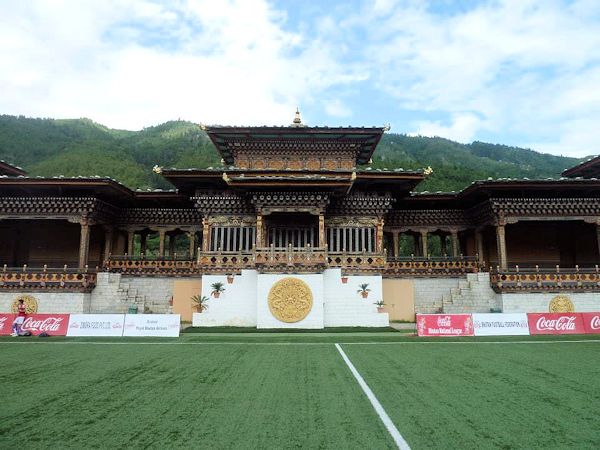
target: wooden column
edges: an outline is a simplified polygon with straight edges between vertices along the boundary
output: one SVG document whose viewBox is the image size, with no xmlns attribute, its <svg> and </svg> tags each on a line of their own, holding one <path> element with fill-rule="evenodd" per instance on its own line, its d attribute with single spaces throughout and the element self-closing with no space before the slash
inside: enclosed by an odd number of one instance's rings
<svg viewBox="0 0 600 450">
<path fill-rule="evenodd" d="M 496 225 L 496 238 L 497 244 L 498 262 L 501 269 L 506 270 L 507 268 L 507 256 L 505 236 L 505 225 Z"/>
<path fill-rule="evenodd" d="M 104 261 L 108 260 L 112 252 L 113 240 L 113 235 L 114 231 L 112 227 L 107 227 L 109 228 L 105 228 L 104 250 L 104 254 L 103 257 Z"/>
<path fill-rule="evenodd" d="M 87 219 L 85 218 L 80 221 L 80 236 L 79 259 L 79 268 L 82 269 L 88 264 L 89 247 L 90 233 L 90 226 Z"/>
<path fill-rule="evenodd" d="M 379 253 L 383 253 L 383 249 L 384 239 L 383 232 L 384 220 L 383 218 L 378 221 L 376 231 L 376 252 Z"/>
<path fill-rule="evenodd" d="M 426 230 L 420 230 L 421 246 L 422 256 L 427 258 L 428 254 L 428 231 Z"/>
<path fill-rule="evenodd" d="M 133 230 L 127 230 L 127 252 L 129 256 L 133 256 L 134 252 L 134 239 L 135 231 Z"/>
<path fill-rule="evenodd" d="M 164 257 L 165 255 L 165 230 L 161 229 L 159 231 L 159 255 L 160 257 Z"/>
<path fill-rule="evenodd" d="M 599 255 L 600 255 L 600 223 L 597 223 L 596 225 L 597 243 Z"/>
<path fill-rule="evenodd" d="M 210 227 L 209 222 L 207 216 L 202 219 L 203 228 L 202 235 L 202 251 L 204 252 L 208 252 L 210 248 Z"/>
<path fill-rule="evenodd" d="M 323 214 L 319 214 L 319 233 L 319 237 L 318 246 L 321 247 L 325 247 L 326 245 L 325 232 L 325 223 L 324 216 Z"/>
<path fill-rule="evenodd" d="M 196 239 L 195 231 L 189 231 L 188 233 L 189 247 L 189 255 L 190 259 L 194 257 L 195 249 L 195 243 Z"/>
<path fill-rule="evenodd" d="M 393 256 L 395 257 L 399 257 L 400 250 L 399 241 L 399 232 L 397 231 L 393 231 Z"/>
<path fill-rule="evenodd" d="M 452 254 L 454 258 L 455 258 L 459 257 L 460 253 L 460 242 L 458 236 L 458 232 L 456 231 L 451 231 L 452 250 Z"/>
<path fill-rule="evenodd" d="M 256 225 L 256 247 L 264 247 L 263 232 L 264 231 L 263 226 L 263 216 L 259 214 L 258 216 L 257 214 Z"/>
<path fill-rule="evenodd" d="M 478 255 L 478 259 L 480 264 L 483 264 L 484 261 L 483 256 L 483 238 L 482 233 L 480 229 L 477 229 L 475 232 L 476 250 Z"/>
</svg>

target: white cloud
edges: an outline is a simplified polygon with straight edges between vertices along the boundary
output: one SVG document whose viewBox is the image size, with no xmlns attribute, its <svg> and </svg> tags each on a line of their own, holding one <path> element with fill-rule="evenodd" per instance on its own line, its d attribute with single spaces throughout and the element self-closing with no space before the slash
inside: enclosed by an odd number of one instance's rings
<svg viewBox="0 0 600 450">
<path fill-rule="evenodd" d="M 482 122 L 480 118 L 473 114 L 465 113 L 461 113 L 453 115 L 450 125 L 444 125 L 439 121 L 419 121 L 414 124 L 416 131 L 409 133 L 412 135 L 431 136 L 429 137 L 438 136 L 464 143 L 469 143 L 473 141 L 476 135 L 476 131 L 482 127 Z"/>
</svg>

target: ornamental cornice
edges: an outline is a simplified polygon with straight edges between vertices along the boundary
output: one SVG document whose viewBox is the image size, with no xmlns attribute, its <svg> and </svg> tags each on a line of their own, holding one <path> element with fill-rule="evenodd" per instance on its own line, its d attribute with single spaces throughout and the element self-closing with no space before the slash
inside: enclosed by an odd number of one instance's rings
<svg viewBox="0 0 600 450">
<path fill-rule="evenodd" d="M 330 197 L 329 193 L 323 192 L 255 192 L 250 194 L 250 201 L 256 209 L 257 213 L 264 215 L 268 215 L 274 212 L 305 212 L 316 215 L 323 214 L 330 201 Z"/>
<path fill-rule="evenodd" d="M 335 199 L 329 207 L 327 213 L 333 216 L 355 216 L 374 216 L 381 218 L 390 211 L 393 205 L 394 198 L 388 193 L 382 195 L 363 193 L 356 193 L 339 199 Z"/>
<path fill-rule="evenodd" d="M 254 214 L 254 207 L 248 202 L 246 197 L 233 192 L 225 192 L 223 193 L 216 193 L 198 194 L 191 198 L 195 205 L 195 208 L 205 216 L 216 214 L 230 214 L 234 215 L 245 214 Z"/>
<path fill-rule="evenodd" d="M 189 225 L 199 225 L 202 221 L 202 214 L 197 210 L 193 208 L 178 209 L 176 208 L 126 208 L 121 211 L 118 223 L 122 225 L 180 225 L 184 226 Z"/>
<path fill-rule="evenodd" d="M 0 218 L 5 219 L 65 219 L 74 223 L 101 223 L 113 221 L 119 212 L 119 209 L 103 201 L 93 197 L 10 197 L 0 197 Z"/>
</svg>

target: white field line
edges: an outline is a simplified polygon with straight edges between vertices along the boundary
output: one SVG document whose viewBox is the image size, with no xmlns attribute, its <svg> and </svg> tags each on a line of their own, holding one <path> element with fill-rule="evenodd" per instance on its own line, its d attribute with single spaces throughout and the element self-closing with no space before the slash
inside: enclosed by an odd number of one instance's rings
<svg viewBox="0 0 600 450">
<path fill-rule="evenodd" d="M 374 394 L 360 374 L 342 349 L 340 345 L 336 343 L 335 346 L 358 383 L 367 397 L 383 423 L 394 440 L 399 449 L 404 450 L 410 450 L 410 447 L 398 430 Z"/>
<path fill-rule="evenodd" d="M 217 341 L 211 342 L 116 342 L 86 341 L 61 341 L 57 342 L 47 341 L 18 341 L 0 341 L 0 346 L 3 345 L 230 345 L 273 346 L 315 346 L 332 345 L 332 342 L 228 342 L 230 341 L 222 342 Z M 560 344 L 583 343 L 600 343 L 600 340 L 588 339 L 590 340 L 559 340 L 537 341 L 470 341 L 466 342 L 448 341 L 425 341 L 403 342 L 339 342 L 340 345 L 426 345 L 430 344 L 437 345 L 483 345 L 487 344 L 498 345 L 527 344 Z"/>
</svg>

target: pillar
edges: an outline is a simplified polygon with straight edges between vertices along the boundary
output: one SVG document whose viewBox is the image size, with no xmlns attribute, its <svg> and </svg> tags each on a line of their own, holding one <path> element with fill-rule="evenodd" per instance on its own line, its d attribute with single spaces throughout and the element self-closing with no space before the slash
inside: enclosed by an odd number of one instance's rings
<svg viewBox="0 0 600 450">
<path fill-rule="evenodd" d="M 256 225 L 256 247 L 264 247 L 263 234 L 263 216 L 259 214 L 258 216 L 257 214 Z"/>
<path fill-rule="evenodd" d="M 460 253 L 460 244 L 457 231 L 451 231 L 452 250 L 452 254 L 454 258 L 455 258 L 459 257 Z"/>
<path fill-rule="evenodd" d="M 376 234 L 376 252 L 379 253 L 383 253 L 383 247 L 384 239 L 383 232 L 384 220 L 383 218 L 378 221 L 377 225 Z"/>
<path fill-rule="evenodd" d="M 475 232 L 476 250 L 478 255 L 478 259 L 480 264 L 483 264 L 484 261 L 483 256 L 483 238 L 482 233 L 480 229 L 477 229 Z"/>
<path fill-rule="evenodd" d="M 393 256 L 397 258 L 398 257 L 399 257 L 400 250 L 399 241 L 399 232 L 397 231 L 393 231 Z"/>
<path fill-rule="evenodd" d="M 87 219 L 83 219 L 80 223 L 81 228 L 80 231 L 80 236 L 79 259 L 79 268 L 82 269 L 88 264 L 89 244 L 89 238 L 90 226 Z"/>
<path fill-rule="evenodd" d="M 159 231 L 159 257 L 163 258 L 165 255 L 165 234 L 166 234 L 165 230 L 161 229 Z"/>
<path fill-rule="evenodd" d="M 202 244 L 202 251 L 204 252 L 208 252 L 210 248 L 210 227 L 209 222 L 207 217 L 204 217 L 202 220 L 203 225 L 202 238 L 203 239 Z"/>
<path fill-rule="evenodd" d="M 189 256 L 191 260 L 194 256 L 195 248 L 195 242 L 196 238 L 195 231 L 189 231 L 188 233 L 189 247 Z"/>
<path fill-rule="evenodd" d="M 423 258 L 428 256 L 428 231 L 426 230 L 420 230 L 421 248 Z"/>
<path fill-rule="evenodd" d="M 325 221 L 324 216 L 323 214 L 319 214 L 319 237 L 318 246 L 321 247 L 325 247 L 326 245 L 325 232 Z"/>
<path fill-rule="evenodd" d="M 597 223 L 596 225 L 597 243 L 599 255 L 600 255 L 600 223 Z"/>
<path fill-rule="evenodd" d="M 104 249 L 104 253 L 103 257 L 104 261 L 108 260 L 112 252 L 113 240 L 113 233 L 114 231 L 112 227 L 110 227 L 105 229 Z"/>
<path fill-rule="evenodd" d="M 135 233 L 134 230 L 127 230 L 127 253 L 131 256 L 133 256 L 134 252 L 134 237 Z"/>
<path fill-rule="evenodd" d="M 498 252 L 498 262 L 501 269 L 506 270 L 507 268 L 507 257 L 505 235 L 505 225 L 497 225 L 496 228 L 497 254 Z"/>
</svg>

